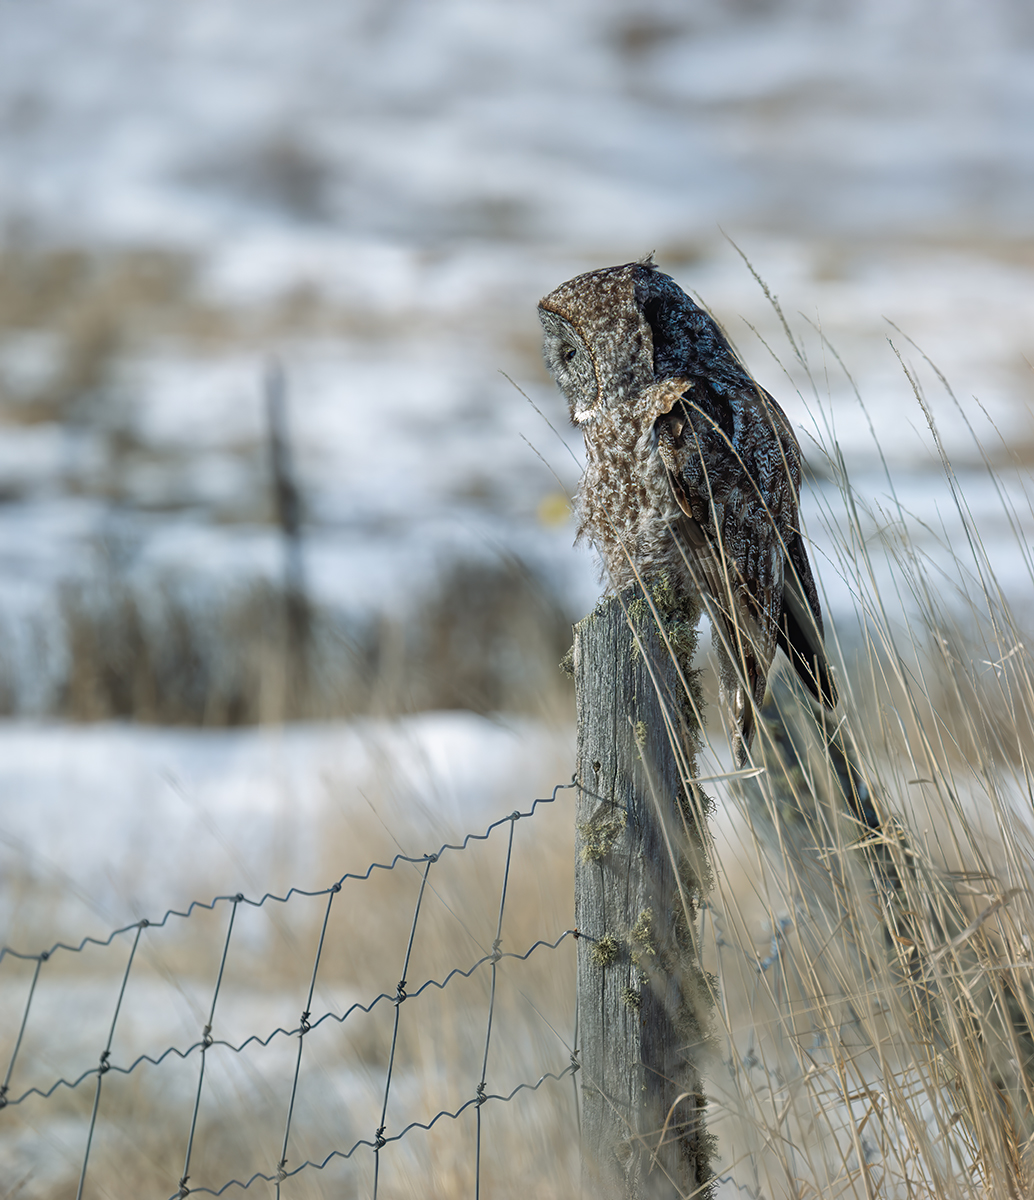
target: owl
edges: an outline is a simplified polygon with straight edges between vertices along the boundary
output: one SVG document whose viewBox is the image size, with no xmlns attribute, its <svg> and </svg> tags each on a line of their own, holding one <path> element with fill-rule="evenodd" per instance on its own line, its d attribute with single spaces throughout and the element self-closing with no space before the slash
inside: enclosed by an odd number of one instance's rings
<svg viewBox="0 0 1034 1200">
<path fill-rule="evenodd" d="M 776 648 L 782 649 L 814 698 L 831 710 L 837 703 L 836 689 L 823 647 L 821 610 L 798 519 L 801 461 L 799 444 L 781 407 L 747 373 L 714 320 L 649 260 L 589 272 L 564 283 L 539 302 L 546 365 L 569 404 L 571 421 L 584 433 L 586 464 L 578 495 L 579 531 L 595 544 L 614 589 L 667 577 L 687 596 L 696 597 L 711 619 L 725 703 L 731 710 L 737 762 L 745 764 Z"/>
</svg>

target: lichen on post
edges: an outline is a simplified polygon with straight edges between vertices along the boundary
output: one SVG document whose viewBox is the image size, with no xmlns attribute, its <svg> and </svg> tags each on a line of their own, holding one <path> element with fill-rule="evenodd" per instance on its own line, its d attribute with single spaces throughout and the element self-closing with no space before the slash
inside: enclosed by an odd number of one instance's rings
<svg viewBox="0 0 1034 1200">
<path fill-rule="evenodd" d="M 678 1196 L 707 1194 L 712 1142 L 705 1130 L 701 1075 L 711 1001 L 696 945 L 698 899 L 710 884 L 703 832 L 706 802 L 692 783 L 699 732 L 700 699 L 691 665 L 698 611 L 661 582 L 647 595 L 637 588 L 606 598 L 575 629 L 574 661 L 578 714 L 576 918 L 579 931 L 578 994 L 582 1073 L 583 1191 L 614 1200 L 671 1200 Z"/>
</svg>

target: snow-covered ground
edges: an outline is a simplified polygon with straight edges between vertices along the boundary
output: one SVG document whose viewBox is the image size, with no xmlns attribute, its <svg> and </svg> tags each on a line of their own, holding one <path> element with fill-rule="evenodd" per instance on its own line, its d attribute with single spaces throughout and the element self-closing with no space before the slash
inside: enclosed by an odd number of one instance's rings
<svg viewBox="0 0 1034 1200">
<path fill-rule="evenodd" d="M 537 359 L 536 299 L 575 271 L 656 251 L 660 264 L 707 301 L 807 438 L 816 403 L 768 302 L 718 227 L 737 240 L 775 291 L 808 356 L 821 401 L 864 493 L 879 489 L 868 421 L 897 469 L 924 472 L 925 521 L 939 487 L 926 423 L 887 336 L 936 388 L 909 337 L 939 366 L 1002 459 L 975 395 L 1010 448 L 1028 454 L 1034 317 L 1033 29 L 1021 9 L 1007 3 L 874 3 L 823 13 L 801 0 L 743 11 L 723 4 L 524 3 L 299 3 L 191 0 L 172 11 L 93 0 L 0 3 L 0 210 L 9 249 L 42 256 L 64 246 L 104 256 L 137 246 L 183 256 L 197 329 L 143 322 L 131 303 L 107 318 L 120 334 L 88 396 L 61 413 L 24 420 L 25 403 L 48 388 L 79 344 L 57 316 L 50 328 L 10 319 L 0 331 L 0 395 L 7 418 L 0 447 L 0 610 L 39 613 L 58 578 L 94 570 L 93 551 L 116 530 L 143 569 L 236 578 L 277 572 L 278 548 L 270 528 L 261 380 L 266 354 L 279 352 L 289 372 L 291 425 L 308 514 L 310 572 L 317 594 L 349 612 L 405 605 L 451 560 L 515 552 L 550 582 L 575 617 L 597 591 L 590 555 L 569 549 L 573 531 L 560 499 L 577 481 L 579 447 Z M 935 403 L 947 448 L 970 462 L 978 458 L 951 403 Z M 851 373 L 868 411 L 857 405 L 851 385 L 806 322 L 816 323 Z M 499 372 L 506 371 L 542 411 L 542 418 Z"/>
<path fill-rule="evenodd" d="M 53 951 L 34 979 L 35 963 L 7 955 L 1 964 L 0 1015 L 10 1073 L 0 1161 L 37 1196 L 79 1174 L 98 1053 L 116 1028 L 90 1177 L 122 1181 L 140 1154 L 145 1178 L 154 1179 L 157 1162 L 183 1154 L 198 1077 L 202 1028 L 210 1023 L 217 1043 L 208 1057 L 193 1177 L 196 1186 L 275 1167 L 268 1145 L 282 1139 L 297 1051 L 299 1013 L 306 1010 L 312 1022 L 294 1117 L 292 1168 L 365 1137 L 379 1124 L 396 981 L 406 960 L 411 995 L 393 1086 L 389 1133 L 468 1100 L 479 1077 L 489 971 L 512 812 L 529 814 L 514 826 L 505 951 L 523 955 L 540 938 L 552 943 L 571 925 L 572 792 L 553 793 L 572 770 L 569 730 L 444 712 L 403 720 L 237 732 L 146 730 L 124 726 L 9 725 L 0 730 L 3 941 L 25 955 Z M 573 1014 L 573 938 L 569 947 L 538 950 L 530 969 L 516 962 L 498 997 L 492 1093 L 565 1067 Z M 411 958 L 405 949 L 425 866 L 405 863 L 363 879 L 372 864 L 437 852 L 450 843 L 431 875 Z M 312 964 L 332 884 L 348 875 L 335 902 L 316 980 Z M 142 933 L 124 996 L 118 994 L 136 931 L 107 935 L 146 916 L 153 925 Z M 469 1122 L 434 1142 L 468 1159 Z M 419 1134 L 392 1157 L 391 1171 L 428 1153 Z M 233 915 L 233 945 L 220 968 L 233 894 L 248 898 Z M 223 1111 L 237 1128 L 226 1148 L 214 1134 Z M 52 1101 L 30 1091 L 87 1078 Z M 491 836 L 463 848 L 464 839 L 502 820 Z M 562 1095 L 563 1120 L 573 1124 L 569 1085 Z M 360 1163 L 347 1164 L 351 1180 L 369 1164 L 365 1149 Z M 141 1119 L 156 1131 L 153 1138 L 132 1133 Z M 437 989 L 456 968 L 472 973 Z M 135 1147 L 128 1161 L 120 1144 L 128 1133 Z"/>
<path fill-rule="evenodd" d="M 1031 21 L 1023 7 L 1006 2 L 883 0 L 826 11 L 800 0 L 747 8 L 706 0 L 689 7 L 666 0 L 490 3 L 357 0 L 338 6 L 315 0 L 189 0 L 172 10 L 96 0 L 46 0 L 31 7 L 5 0 L 2 14 L 3 208 L 71 237 L 224 243 L 279 229 L 281 255 L 300 224 L 311 227 L 302 244 L 315 256 L 340 228 L 433 250 L 444 240 L 547 241 L 567 247 L 690 237 L 717 220 L 808 231 L 955 232 L 968 225 L 1029 234 L 1032 220 Z M 403 270 L 374 285 L 396 293 L 413 279 Z"/>
<path fill-rule="evenodd" d="M 33 900 L 8 915 L 8 931 L 25 923 L 16 948 L 36 952 L 60 937 L 95 935 L 215 895 L 242 891 L 251 897 L 292 886 L 326 886 L 348 871 L 364 871 L 377 854 L 418 856 L 485 826 L 569 780 L 573 766 L 570 732 L 527 720 L 486 718 L 460 712 L 423 715 L 398 722 L 378 721 L 233 731 L 170 730 L 108 724 L 77 726 L 13 722 L 0 727 L 0 794 L 4 796 L 1 838 L 6 878 L 32 882 L 34 891 L 65 897 L 46 917 L 56 928 L 33 922 Z"/>
</svg>

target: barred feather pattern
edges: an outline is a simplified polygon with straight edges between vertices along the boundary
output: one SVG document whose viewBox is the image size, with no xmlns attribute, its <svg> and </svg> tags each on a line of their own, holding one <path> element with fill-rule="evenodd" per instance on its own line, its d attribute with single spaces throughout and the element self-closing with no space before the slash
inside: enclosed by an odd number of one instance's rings
<svg viewBox="0 0 1034 1200">
<path fill-rule="evenodd" d="M 833 708 L 837 696 L 822 644 L 822 619 L 815 585 L 799 527 L 800 449 L 791 426 L 777 402 L 748 375 L 715 321 L 649 260 L 590 272 L 561 285 L 539 303 L 546 364 L 567 399 L 572 420 L 584 433 L 587 462 L 578 495 L 579 530 L 597 546 L 609 582 L 616 590 L 665 575 L 701 601 L 712 622 L 723 691 L 731 711 L 738 762 L 746 761 L 773 656 L 781 646 L 815 698 Z"/>
</svg>

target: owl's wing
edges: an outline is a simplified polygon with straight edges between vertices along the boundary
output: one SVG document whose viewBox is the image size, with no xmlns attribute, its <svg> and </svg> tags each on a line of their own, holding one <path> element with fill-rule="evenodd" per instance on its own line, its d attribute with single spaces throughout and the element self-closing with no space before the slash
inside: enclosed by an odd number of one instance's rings
<svg viewBox="0 0 1034 1200">
<path fill-rule="evenodd" d="M 700 530 L 706 546 L 693 555 L 696 571 L 702 578 L 698 586 L 714 631 L 722 686 L 730 704 L 736 733 L 735 746 L 737 763 L 743 767 L 754 736 L 757 710 L 763 702 L 769 669 L 777 644 L 774 608 L 781 591 L 782 560 L 778 554 L 751 553 L 737 515 L 726 511 L 712 531 Z M 699 524 L 684 514 L 679 526 L 679 533 L 688 543 L 691 527 Z"/>
<path fill-rule="evenodd" d="M 681 513 L 675 532 L 683 545 L 718 638 L 723 686 L 731 702 L 738 731 L 737 756 L 742 765 L 754 732 L 755 708 L 763 702 L 768 671 L 778 645 L 815 699 L 832 709 L 837 704 L 837 693 L 823 645 L 821 613 L 816 588 L 798 525 L 800 452 L 788 421 L 775 401 L 760 390 L 743 401 L 761 404 L 755 421 L 768 424 L 781 451 L 751 488 L 721 488 L 721 463 L 731 447 L 725 437 L 713 456 L 707 455 L 686 408 L 697 409 L 690 395 L 679 396 L 685 403 L 665 405 L 654 427 L 673 496 Z M 768 539 L 758 535 L 766 528 L 773 533 Z"/>
<path fill-rule="evenodd" d="M 780 445 L 784 460 L 784 470 L 792 487 L 793 499 L 785 515 L 787 519 L 777 523 L 784 545 L 786 557 L 781 611 L 778 615 L 778 643 L 801 680 L 815 699 L 830 709 L 835 708 L 838 701 L 837 689 L 831 673 L 824 646 L 822 617 L 815 583 L 799 525 L 799 496 L 801 480 L 800 449 L 790 423 L 775 400 L 759 387 L 759 398 L 763 397 L 764 407 Z"/>
<path fill-rule="evenodd" d="M 755 710 L 763 702 L 768 670 L 777 645 L 776 620 L 781 609 L 782 555 L 766 553 L 764 548 L 753 544 L 749 535 L 750 515 L 742 512 L 742 505 L 753 501 L 738 490 L 738 499 L 714 497 L 720 481 L 707 478 L 707 452 L 702 448 L 683 405 L 672 405 L 655 423 L 658 449 L 680 514 L 672 529 L 684 551 L 685 562 L 714 630 L 722 687 L 732 710 L 737 761 L 742 767 L 755 732 Z"/>
<path fill-rule="evenodd" d="M 779 534 L 785 554 L 785 563 L 781 585 L 781 601 L 773 615 L 776 621 L 777 641 L 799 677 L 816 700 L 830 709 L 837 707 L 838 695 L 824 647 L 822 618 L 816 587 L 799 525 L 799 497 L 801 481 L 801 458 L 799 445 L 789 421 L 779 405 L 767 391 L 759 387 L 751 398 L 757 421 L 769 423 L 781 452 L 782 462 L 775 465 L 764 482 L 764 491 L 770 499 L 768 515 Z"/>
<path fill-rule="evenodd" d="M 795 531 L 788 542 L 789 569 L 784 572 L 783 603 L 777 634 L 778 643 L 798 675 L 815 699 L 831 710 L 838 704 L 837 688 L 832 676 L 824 647 L 821 615 L 815 585 L 800 533 Z"/>
</svg>

